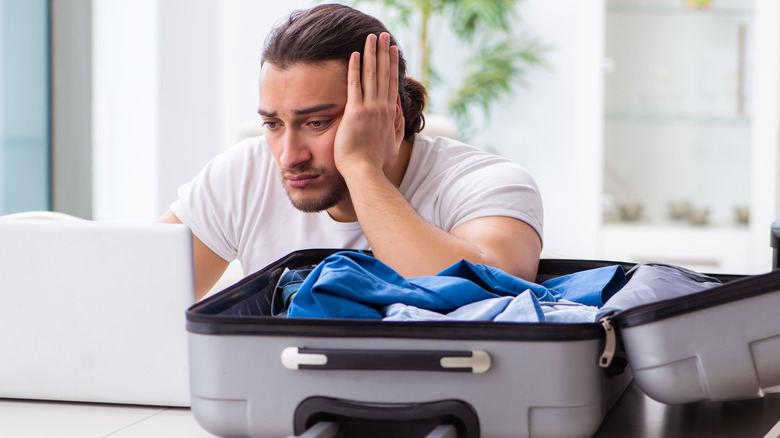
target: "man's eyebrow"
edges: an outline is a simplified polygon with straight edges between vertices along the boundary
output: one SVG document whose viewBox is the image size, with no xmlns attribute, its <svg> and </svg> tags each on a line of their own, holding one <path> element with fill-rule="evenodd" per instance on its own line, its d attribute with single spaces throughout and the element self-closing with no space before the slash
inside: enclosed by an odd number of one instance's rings
<svg viewBox="0 0 780 438">
<path fill-rule="evenodd" d="M 332 109 L 337 107 L 337 104 L 333 103 L 327 103 L 323 104 L 320 104 L 305 108 L 299 109 L 294 110 L 293 113 L 298 116 L 311 114 Z M 267 111 L 262 109 L 258 109 L 258 114 L 265 117 L 276 117 L 277 113 L 274 111 Z"/>
<path fill-rule="evenodd" d="M 327 103 L 325 104 L 321 104 L 312 106 L 307 108 L 299 109 L 293 111 L 295 115 L 306 115 L 317 112 L 329 110 L 335 108 L 337 105 L 334 103 Z"/>
</svg>

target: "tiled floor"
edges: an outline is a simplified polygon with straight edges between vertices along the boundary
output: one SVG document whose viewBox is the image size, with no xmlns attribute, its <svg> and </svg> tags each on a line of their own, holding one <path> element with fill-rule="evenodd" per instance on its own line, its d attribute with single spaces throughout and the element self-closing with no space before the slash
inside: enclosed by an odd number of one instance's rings
<svg viewBox="0 0 780 438">
<path fill-rule="evenodd" d="M 210 438 L 214 437 L 199 426 L 188 408 L 147 407 L 120 405 L 14 400 L 0 400 L 0 436 L 18 438 L 92 438 L 107 437 L 128 438 L 155 437 Z"/>
</svg>

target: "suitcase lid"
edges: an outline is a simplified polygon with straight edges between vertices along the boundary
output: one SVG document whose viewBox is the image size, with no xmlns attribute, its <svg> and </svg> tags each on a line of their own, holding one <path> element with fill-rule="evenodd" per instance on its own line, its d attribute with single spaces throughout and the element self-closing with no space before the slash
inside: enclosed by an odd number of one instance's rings
<svg viewBox="0 0 780 438">
<path fill-rule="evenodd" d="M 780 270 L 752 276 L 726 276 L 724 284 L 687 295 L 634 307 L 601 319 L 607 338 L 599 364 L 602 368 L 613 367 L 612 358 L 625 347 L 626 362 L 631 365 L 635 380 L 646 394 L 658 401 L 669 404 L 686 403 L 704 400 L 721 401 L 759 397 L 774 387 L 780 388 L 780 374 L 776 371 L 780 353 L 780 319 L 776 318 L 776 310 L 780 304 Z"/>
</svg>

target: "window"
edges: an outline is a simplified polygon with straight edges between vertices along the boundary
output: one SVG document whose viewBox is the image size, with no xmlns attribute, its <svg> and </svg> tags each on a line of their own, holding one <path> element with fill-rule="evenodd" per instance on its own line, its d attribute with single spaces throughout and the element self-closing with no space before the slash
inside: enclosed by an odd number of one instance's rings
<svg viewBox="0 0 780 438">
<path fill-rule="evenodd" d="M 0 0 L 0 215 L 22 211 L 50 209 L 50 91 L 49 68 L 49 2 L 45 0 Z"/>
</svg>

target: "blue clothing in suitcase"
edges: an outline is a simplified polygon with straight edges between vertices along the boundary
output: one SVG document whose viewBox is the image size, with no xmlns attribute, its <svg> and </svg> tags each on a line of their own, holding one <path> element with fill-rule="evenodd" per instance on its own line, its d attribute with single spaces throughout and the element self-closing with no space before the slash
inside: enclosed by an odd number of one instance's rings
<svg viewBox="0 0 780 438">
<path fill-rule="evenodd" d="M 590 270 L 552 279 L 542 284 L 536 284 L 508 274 L 494 267 L 461 261 L 434 276 L 425 276 L 406 279 L 375 258 L 357 252 L 341 252 L 326 258 L 306 278 L 295 295 L 289 308 L 288 317 L 321 318 L 388 319 L 400 320 L 403 314 L 424 313 L 433 319 L 457 311 L 454 316 L 459 319 L 511 321 L 546 321 L 545 314 L 551 314 L 554 309 L 543 310 L 539 302 L 554 303 L 564 300 L 588 306 L 599 307 L 625 284 L 625 274 L 619 265 Z M 405 310 L 397 305 L 411 306 Z"/>
</svg>

